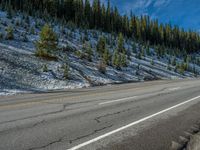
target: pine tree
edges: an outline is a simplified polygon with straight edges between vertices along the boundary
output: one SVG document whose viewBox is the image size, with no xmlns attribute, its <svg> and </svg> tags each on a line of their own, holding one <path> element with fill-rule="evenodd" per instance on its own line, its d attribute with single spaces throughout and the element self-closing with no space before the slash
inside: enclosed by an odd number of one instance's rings
<svg viewBox="0 0 200 150">
<path fill-rule="evenodd" d="M 35 34 L 35 28 L 32 26 L 30 29 L 30 34 L 36 35 Z"/>
<path fill-rule="evenodd" d="M 149 43 L 148 41 L 146 49 L 146 53 L 149 57 L 151 55 Z"/>
<path fill-rule="evenodd" d="M 189 57 L 191 56 L 187 55 L 186 62 L 186 68 L 189 69 L 190 65 L 189 66 L 191 58 Z"/>
<path fill-rule="evenodd" d="M 13 40 L 14 38 L 13 29 L 10 25 L 6 30 L 6 39 L 9 40 Z"/>
<path fill-rule="evenodd" d="M 85 7 L 84 12 L 85 10 L 86 23 L 88 27 L 92 27 L 90 26 L 91 16 L 91 12 L 90 1 L 89 0 L 85 0 Z"/>
<path fill-rule="evenodd" d="M 64 64 L 63 67 L 63 75 L 64 79 L 68 79 L 69 77 L 69 68 L 68 64 Z"/>
<path fill-rule="evenodd" d="M 104 61 L 100 60 L 100 61 L 97 67 L 98 67 L 99 72 L 101 72 L 103 74 L 107 73 L 106 72 L 106 63 L 105 65 Z"/>
<path fill-rule="evenodd" d="M 151 59 L 151 65 L 153 66 L 155 64 L 153 59 Z"/>
<path fill-rule="evenodd" d="M 176 66 L 176 59 L 177 58 L 173 57 L 171 63 L 173 66 Z"/>
<path fill-rule="evenodd" d="M 86 49 L 87 60 L 91 62 L 92 61 L 93 51 L 90 44 L 87 44 Z"/>
<path fill-rule="evenodd" d="M 109 65 L 110 61 L 110 55 L 108 50 L 107 47 L 104 51 L 103 56 L 103 60 L 106 65 Z"/>
<path fill-rule="evenodd" d="M 137 53 L 137 48 L 135 42 L 133 42 L 132 47 L 132 49 L 133 53 Z"/>
<path fill-rule="evenodd" d="M 125 53 L 123 52 L 121 55 L 121 59 L 120 63 L 121 61 L 121 66 L 126 67 L 127 65 L 127 58 Z"/>
<path fill-rule="evenodd" d="M 49 71 L 47 66 L 46 63 L 43 67 L 43 72 L 48 72 Z"/>
<path fill-rule="evenodd" d="M 198 72 L 197 71 L 195 66 L 194 64 L 192 70 L 196 78 Z"/>
<path fill-rule="evenodd" d="M 12 17 L 12 10 L 10 5 L 9 4 L 7 11 L 7 16 L 10 20 Z"/>
<path fill-rule="evenodd" d="M 161 55 L 161 49 L 159 45 L 157 48 L 156 46 L 156 53 L 159 58 Z"/>
<path fill-rule="evenodd" d="M 179 64 L 179 68 L 178 68 L 180 73 L 183 74 L 184 74 L 185 70 L 186 70 L 184 62 L 182 62 L 180 66 Z"/>
<path fill-rule="evenodd" d="M 58 40 L 57 36 L 54 32 L 52 28 L 48 25 L 45 25 L 42 29 L 40 34 L 40 38 L 39 41 L 36 42 L 36 56 L 41 57 L 52 58 L 54 57 L 53 54 L 58 48 L 57 49 L 58 44 Z"/>
<path fill-rule="evenodd" d="M 106 26 L 105 27 L 106 31 L 110 32 L 111 30 L 111 26 L 110 28 L 111 22 L 111 13 L 110 0 L 108 0 L 107 4 L 106 17 Z"/>
<path fill-rule="evenodd" d="M 142 59 L 142 52 L 140 51 L 136 54 L 136 58 L 141 59 Z"/>
<path fill-rule="evenodd" d="M 112 65 L 117 69 L 119 69 L 117 70 L 121 69 L 120 56 L 119 52 L 116 50 L 115 49 L 112 61 Z"/>
<path fill-rule="evenodd" d="M 171 70 L 170 64 L 168 62 L 167 69 L 170 70 Z"/>
<path fill-rule="evenodd" d="M 145 50 L 143 46 L 142 47 L 141 52 L 141 56 L 144 57 L 145 55 Z"/>
<path fill-rule="evenodd" d="M 105 37 L 102 36 L 102 38 L 101 36 L 97 44 L 97 51 L 100 55 L 101 56 L 102 56 L 106 49 L 106 41 Z"/>
<path fill-rule="evenodd" d="M 126 53 L 124 46 L 124 41 L 122 33 L 120 33 L 118 39 L 118 49 L 117 47 L 118 51 L 118 52 L 122 53 Z"/>
</svg>

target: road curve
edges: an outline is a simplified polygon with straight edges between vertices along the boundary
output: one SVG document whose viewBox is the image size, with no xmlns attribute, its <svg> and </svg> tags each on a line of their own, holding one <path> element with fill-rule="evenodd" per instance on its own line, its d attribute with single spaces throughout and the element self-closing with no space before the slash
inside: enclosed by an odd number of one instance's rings
<svg viewBox="0 0 200 150">
<path fill-rule="evenodd" d="M 78 149 L 89 150 L 130 150 L 161 150 L 168 150 L 171 145 L 171 141 L 176 141 L 182 133 L 200 120 L 200 80 L 196 79 L 189 79 L 185 80 L 168 80 L 137 83 L 124 84 L 90 88 L 70 90 L 60 91 L 54 91 L 36 94 L 29 94 L 10 96 L 0 96 L 0 150 L 74 150 Z"/>
</svg>

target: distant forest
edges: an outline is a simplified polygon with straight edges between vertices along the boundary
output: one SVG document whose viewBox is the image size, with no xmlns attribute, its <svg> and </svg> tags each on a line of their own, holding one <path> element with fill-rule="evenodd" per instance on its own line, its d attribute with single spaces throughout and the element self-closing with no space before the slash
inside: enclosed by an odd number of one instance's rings
<svg viewBox="0 0 200 150">
<path fill-rule="evenodd" d="M 140 43 L 145 43 L 151 45 L 158 45 L 173 49 L 178 49 L 185 52 L 189 53 L 196 52 L 200 50 L 200 37 L 199 33 L 192 31 L 187 31 L 177 26 L 173 26 L 169 24 L 161 24 L 156 20 L 150 19 L 150 16 L 142 16 L 138 17 L 131 13 L 130 12 L 130 16 L 126 15 L 121 15 L 116 7 L 111 7 L 109 0 L 108 1 L 107 5 L 102 4 L 100 0 L 94 0 L 91 5 L 90 0 L 0 0 L 0 5 L 1 9 L 6 10 L 10 12 L 20 11 L 29 15 L 46 19 L 49 18 L 54 19 L 61 21 L 65 25 L 70 22 L 76 26 L 81 28 L 102 30 L 103 31 L 111 33 L 123 33 L 126 37 L 132 38 L 136 41 Z"/>
</svg>

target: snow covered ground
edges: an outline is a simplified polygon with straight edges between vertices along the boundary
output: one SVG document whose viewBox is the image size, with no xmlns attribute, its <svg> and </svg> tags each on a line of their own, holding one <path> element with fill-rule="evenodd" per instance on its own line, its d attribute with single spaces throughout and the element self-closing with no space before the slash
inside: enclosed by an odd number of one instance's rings
<svg viewBox="0 0 200 150">
<path fill-rule="evenodd" d="M 111 35 L 107 33 L 101 33 L 101 31 L 77 29 L 70 29 L 66 27 L 62 27 L 57 24 L 54 25 L 54 29 L 59 36 L 59 47 L 67 46 L 67 50 L 58 53 L 59 57 L 60 56 L 58 61 L 49 61 L 38 58 L 34 55 L 35 50 L 34 43 L 39 37 L 40 28 L 45 22 L 40 19 L 35 19 L 29 16 L 29 23 L 26 22 L 21 15 L 18 15 L 9 20 L 5 12 L 0 11 L 0 33 L 6 34 L 6 28 L 10 26 L 14 27 L 14 40 L 6 40 L 3 38 L 0 39 L 0 95 L 6 95 L 18 93 L 37 91 L 43 91 L 55 89 L 67 89 L 80 88 L 92 86 L 123 82 L 135 82 L 147 80 L 164 79 L 169 79 L 190 78 L 194 77 L 194 74 L 189 72 L 182 74 L 175 72 L 174 66 L 170 66 L 171 69 L 169 71 L 166 58 L 159 59 L 155 56 L 147 56 L 140 59 L 136 58 L 134 53 L 130 50 L 130 59 L 128 63 L 128 67 L 117 70 L 109 65 L 105 74 L 100 73 L 97 66 L 99 60 L 95 51 L 95 47 L 99 37 L 103 34 L 107 39 L 111 39 Z M 79 58 L 76 54 L 77 51 L 82 52 L 83 45 L 81 39 L 87 35 L 88 43 L 90 43 L 94 52 L 93 61 L 92 62 Z M 63 71 L 62 67 L 66 60 L 64 60 L 64 56 L 68 56 L 68 61 L 70 68 L 69 79 L 63 79 Z M 127 39 L 125 45 L 126 49 L 131 49 L 132 41 Z M 110 52 L 113 53 L 113 51 L 116 47 L 108 45 Z M 47 73 L 43 71 L 45 65 L 48 69 Z M 31 33 L 30 29 L 34 27 L 35 33 Z M 114 37 L 114 40 L 115 46 L 117 37 Z M 197 70 L 200 70 L 199 66 L 196 66 Z M 153 59 L 154 64 L 151 63 Z"/>
</svg>

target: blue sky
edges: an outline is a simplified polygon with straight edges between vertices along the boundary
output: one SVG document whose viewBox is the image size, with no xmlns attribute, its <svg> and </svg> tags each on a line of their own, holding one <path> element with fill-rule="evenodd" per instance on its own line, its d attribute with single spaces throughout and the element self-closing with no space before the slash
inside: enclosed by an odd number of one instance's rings
<svg viewBox="0 0 200 150">
<path fill-rule="evenodd" d="M 147 14 L 153 18 L 158 18 L 160 22 L 169 22 L 173 24 L 174 25 L 178 25 L 187 29 L 199 30 L 200 28 L 200 0 L 111 0 L 111 4 L 114 6 L 117 6 L 122 14 L 127 13 L 128 13 L 132 10 L 134 14 L 140 15 L 145 14 Z M 103 0 L 101 1 L 107 2 L 107 0 Z"/>
</svg>

